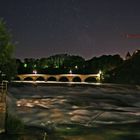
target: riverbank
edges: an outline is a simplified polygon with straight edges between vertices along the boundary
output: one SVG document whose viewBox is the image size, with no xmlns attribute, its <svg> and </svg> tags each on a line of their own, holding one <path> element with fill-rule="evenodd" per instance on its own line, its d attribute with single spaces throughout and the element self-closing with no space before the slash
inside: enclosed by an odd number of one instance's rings
<svg viewBox="0 0 140 140">
<path fill-rule="evenodd" d="M 0 139 L 5 140 L 91 140 L 95 139 L 102 140 L 138 140 L 140 139 L 140 135 L 139 133 L 140 129 L 139 127 L 140 123 L 132 123 L 130 124 L 117 124 L 103 125 L 91 127 L 87 127 L 70 125 L 62 125 L 57 128 L 51 132 L 47 132 L 45 128 L 43 128 L 32 126 L 26 126 L 25 129 L 24 133 L 20 134 L 2 134 L 0 135 Z M 132 133 L 132 129 L 136 129 L 133 131 Z"/>
</svg>

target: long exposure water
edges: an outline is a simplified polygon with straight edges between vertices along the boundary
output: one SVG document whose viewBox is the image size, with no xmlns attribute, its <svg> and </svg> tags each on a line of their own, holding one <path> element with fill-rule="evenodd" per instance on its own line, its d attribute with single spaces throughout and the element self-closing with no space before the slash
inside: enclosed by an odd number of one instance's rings
<svg viewBox="0 0 140 140">
<path fill-rule="evenodd" d="M 36 127 L 40 129 L 45 129 L 46 133 L 44 133 L 44 140 L 108 140 L 140 140 L 140 86 L 115 85 L 113 84 L 90 84 L 92 85 L 84 84 L 64 83 L 59 84 L 55 83 L 50 84 L 46 83 L 42 84 L 26 84 L 21 83 L 17 84 L 13 84 L 9 87 L 8 94 L 8 110 L 11 114 L 15 115 L 23 121 L 26 125 L 32 127 L 30 128 Z"/>
</svg>

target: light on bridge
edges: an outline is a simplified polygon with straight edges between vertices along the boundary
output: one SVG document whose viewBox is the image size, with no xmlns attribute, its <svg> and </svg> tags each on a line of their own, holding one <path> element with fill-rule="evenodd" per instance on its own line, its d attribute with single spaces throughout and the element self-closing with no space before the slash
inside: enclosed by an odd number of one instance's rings
<svg viewBox="0 0 140 140">
<path fill-rule="evenodd" d="M 100 76 L 102 73 L 102 71 L 100 69 L 99 72 Z"/>
<path fill-rule="evenodd" d="M 69 73 L 72 74 L 72 70 L 70 70 Z"/>
<path fill-rule="evenodd" d="M 33 70 L 33 74 L 37 74 L 37 70 Z"/>
<path fill-rule="evenodd" d="M 102 72 L 103 71 L 99 70 L 98 75 L 99 81 L 103 80 L 102 79 Z"/>
</svg>

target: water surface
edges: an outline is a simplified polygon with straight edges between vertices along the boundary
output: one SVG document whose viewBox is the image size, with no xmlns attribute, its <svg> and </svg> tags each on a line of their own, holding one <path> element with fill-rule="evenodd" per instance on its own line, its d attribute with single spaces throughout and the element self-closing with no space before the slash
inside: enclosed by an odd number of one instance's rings
<svg viewBox="0 0 140 140">
<path fill-rule="evenodd" d="M 100 85 L 74 84 L 40 84 L 36 85 L 32 84 L 20 84 L 16 85 L 9 86 L 9 100 L 8 98 L 9 105 L 8 110 L 13 114 L 19 117 L 26 125 L 31 126 L 36 126 L 42 128 L 46 128 L 47 134 L 46 139 L 53 140 L 51 139 L 74 140 L 124 140 L 128 140 L 132 139 L 135 140 L 140 139 L 140 101 L 140 87 L 138 86 L 115 85 L 111 84 Z"/>
</svg>

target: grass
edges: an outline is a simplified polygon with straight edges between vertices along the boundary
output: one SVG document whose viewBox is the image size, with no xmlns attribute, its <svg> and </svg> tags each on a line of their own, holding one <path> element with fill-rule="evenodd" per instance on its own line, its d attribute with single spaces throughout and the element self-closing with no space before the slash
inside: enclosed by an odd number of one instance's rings
<svg viewBox="0 0 140 140">
<path fill-rule="evenodd" d="M 24 133 L 25 129 L 24 128 L 24 123 L 17 117 L 13 115 L 9 114 L 7 114 L 6 121 L 6 133 L 11 134 L 19 134 Z"/>
</svg>

